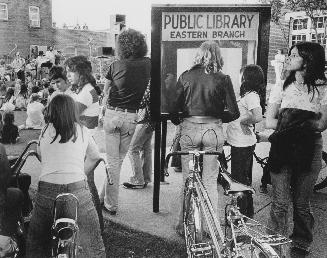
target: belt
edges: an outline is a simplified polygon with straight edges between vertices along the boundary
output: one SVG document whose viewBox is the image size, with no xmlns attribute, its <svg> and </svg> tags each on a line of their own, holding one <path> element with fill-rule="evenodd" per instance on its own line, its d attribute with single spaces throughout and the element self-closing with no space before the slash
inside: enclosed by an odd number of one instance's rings
<svg viewBox="0 0 327 258">
<path fill-rule="evenodd" d="M 107 105 L 107 109 L 118 111 L 125 112 L 134 113 L 138 113 L 138 110 L 134 109 L 130 109 L 126 108 L 127 109 L 117 107 L 113 107 L 109 105 Z"/>
<path fill-rule="evenodd" d="M 54 192 L 69 192 L 76 191 L 80 189 L 87 189 L 88 183 L 87 184 L 86 180 L 82 180 L 73 183 L 65 184 L 55 184 L 43 181 L 39 181 L 38 186 L 38 191 L 43 192 L 43 190 L 49 191 L 50 189 Z"/>
</svg>

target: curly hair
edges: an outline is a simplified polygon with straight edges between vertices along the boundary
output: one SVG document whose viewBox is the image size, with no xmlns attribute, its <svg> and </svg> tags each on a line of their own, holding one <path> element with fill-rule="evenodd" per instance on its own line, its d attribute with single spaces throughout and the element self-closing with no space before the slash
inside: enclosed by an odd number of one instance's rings
<svg viewBox="0 0 327 258">
<path fill-rule="evenodd" d="M 78 55 L 80 56 L 75 56 L 67 59 L 64 63 L 64 65 L 67 69 L 68 66 L 69 71 L 73 72 L 77 72 L 79 75 L 79 82 L 77 86 L 82 87 L 88 83 L 90 83 L 95 89 L 99 96 L 101 93 L 101 89 L 96 85 L 96 81 L 93 75 L 92 74 L 92 67 L 91 63 L 87 58 L 86 56 Z"/>
<path fill-rule="evenodd" d="M 222 69 L 224 63 L 223 62 L 223 57 L 222 59 L 220 48 L 217 42 L 213 41 L 204 41 L 200 46 L 195 57 L 194 64 L 203 66 L 205 69 L 206 73 L 216 73 L 220 70 Z"/>
<path fill-rule="evenodd" d="M 117 41 L 117 53 L 118 57 L 122 59 L 126 59 L 130 57 L 141 58 L 139 57 L 144 57 L 147 53 L 148 49 L 145 37 L 142 33 L 133 29 L 128 29 L 119 34 Z"/>
</svg>

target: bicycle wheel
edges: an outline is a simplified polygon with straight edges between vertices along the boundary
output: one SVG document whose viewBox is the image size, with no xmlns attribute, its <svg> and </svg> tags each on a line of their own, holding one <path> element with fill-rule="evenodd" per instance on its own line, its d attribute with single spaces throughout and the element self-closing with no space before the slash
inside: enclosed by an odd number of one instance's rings
<svg viewBox="0 0 327 258">
<path fill-rule="evenodd" d="M 195 195 L 194 191 L 187 191 L 185 195 L 184 202 L 184 209 L 183 216 L 184 228 L 186 236 L 186 240 L 190 244 L 192 244 L 201 243 L 203 238 L 202 221 L 202 216 L 198 201 L 196 196 Z"/>
<path fill-rule="evenodd" d="M 317 179 L 316 183 L 314 187 L 314 191 L 317 191 L 322 189 L 326 187 L 327 187 L 327 154 L 324 150 L 322 153 L 322 167 Z"/>
</svg>

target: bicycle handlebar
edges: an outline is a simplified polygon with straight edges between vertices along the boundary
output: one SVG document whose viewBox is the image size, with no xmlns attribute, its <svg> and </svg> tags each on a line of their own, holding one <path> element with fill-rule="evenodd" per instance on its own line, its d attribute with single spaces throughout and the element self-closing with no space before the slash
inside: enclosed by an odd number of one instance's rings
<svg viewBox="0 0 327 258">
<path fill-rule="evenodd" d="M 190 155 L 192 154 L 193 156 L 210 155 L 217 155 L 218 157 L 218 159 L 223 158 L 225 157 L 223 153 L 222 152 L 214 151 L 206 151 L 192 150 L 190 151 L 177 151 L 168 153 L 165 160 L 164 169 L 165 174 L 167 174 L 168 165 L 170 157 L 175 156 Z"/>
</svg>

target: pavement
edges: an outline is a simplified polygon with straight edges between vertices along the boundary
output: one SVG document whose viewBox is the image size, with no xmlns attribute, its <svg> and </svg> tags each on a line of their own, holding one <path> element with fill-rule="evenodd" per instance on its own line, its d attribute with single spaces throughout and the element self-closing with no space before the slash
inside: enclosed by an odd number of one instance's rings
<svg viewBox="0 0 327 258">
<path fill-rule="evenodd" d="M 125 189 L 121 184 L 127 181 L 131 171 L 131 165 L 127 157 L 122 164 L 119 198 L 119 207 L 117 215 L 113 216 L 103 211 L 104 218 L 116 223 L 166 239 L 170 241 L 182 244 L 184 240 L 175 232 L 174 225 L 176 224 L 180 202 L 178 198 L 180 193 L 180 189 L 182 182 L 182 174 L 174 172 L 172 168 L 169 169 L 169 175 L 160 186 L 160 200 L 158 213 L 153 213 L 153 182 L 143 189 Z M 312 206 L 315 219 L 314 241 L 311 254 L 306 257 L 313 258 L 327 258 L 327 244 L 326 240 L 327 224 L 326 216 L 327 212 L 327 188 L 313 195 Z M 269 188 L 269 194 L 261 194 L 258 190 L 254 197 L 254 205 L 256 213 L 255 219 L 265 224 L 269 215 L 270 205 L 269 206 L 271 189 Z M 22 171 L 32 174 L 32 189 L 36 189 L 38 178 L 40 171 L 40 165 L 34 157 L 30 157 Z M 254 161 L 253 176 L 253 185 L 255 189 L 259 189 L 262 172 L 261 166 Z M 95 182 L 99 191 L 105 178 L 105 170 L 101 163 L 95 171 Z M 256 148 L 256 152 L 260 157 L 264 157 L 268 155 L 269 147 L 269 143 L 259 143 Z M 220 215 L 223 214 L 224 205 L 229 200 L 223 194 L 220 186 L 218 192 L 221 206 Z M 100 151 L 104 152 L 103 141 L 100 140 Z M 102 131 L 99 131 L 99 139 L 103 139 Z M 292 221 L 290 220 L 290 228 L 292 228 Z M 221 222 L 224 216 L 220 216 Z M 101 153 L 104 157 L 106 153 Z"/>
</svg>

